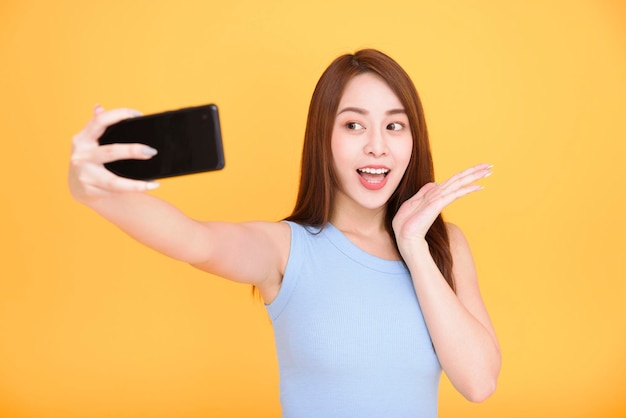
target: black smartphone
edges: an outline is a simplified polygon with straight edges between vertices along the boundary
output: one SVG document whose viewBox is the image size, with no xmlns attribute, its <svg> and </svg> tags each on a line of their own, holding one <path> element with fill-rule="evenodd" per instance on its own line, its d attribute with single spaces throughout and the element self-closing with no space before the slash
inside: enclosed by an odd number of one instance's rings
<svg viewBox="0 0 626 418">
<path fill-rule="evenodd" d="M 106 163 L 105 167 L 117 175 L 133 179 L 148 180 L 191 174 L 222 169 L 225 165 L 218 109 L 215 104 L 208 104 L 128 119 L 109 126 L 99 140 L 100 145 L 118 143 L 142 143 L 150 146 L 158 151 L 157 155 L 148 160 L 122 160 Z"/>
</svg>

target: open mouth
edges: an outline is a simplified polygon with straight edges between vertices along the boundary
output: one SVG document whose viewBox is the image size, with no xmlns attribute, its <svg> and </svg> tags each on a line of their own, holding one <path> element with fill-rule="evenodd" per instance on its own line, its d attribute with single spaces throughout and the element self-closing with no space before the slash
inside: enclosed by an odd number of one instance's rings
<svg viewBox="0 0 626 418">
<path fill-rule="evenodd" d="M 389 169 L 385 168 L 378 168 L 366 167 L 364 168 L 357 169 L 357 173 L 366 181 L 370 183 L 378 183 L 383 181 L 390 171 Z"/>
</svg>

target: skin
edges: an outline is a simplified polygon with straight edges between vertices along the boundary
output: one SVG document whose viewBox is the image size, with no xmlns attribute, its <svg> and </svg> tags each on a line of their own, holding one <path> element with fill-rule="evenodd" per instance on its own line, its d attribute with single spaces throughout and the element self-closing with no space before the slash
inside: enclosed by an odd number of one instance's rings
<svg viewBox="0 0 626 418">
<path fill-rule="evenodd" d="M 364 74 L 355 77 L 347 84 L 339 104 L 331 141 L 335 169 L 339 182 L 339 189 L 336 194 L 336 203 L 330 221 L 357 245 L 372 254 L 385 259 L 399 260 L 400 257 L 391 238 L 385 229 L 384 222 L 387 202 L 403 177 L 411 157 L 412 139 L 407 117 L 399 100 L 382 79 L 372 74 Z M 368 167 L 389 169 L 383 189 L 369 190 L 362 185 L 358 169 Z"/>
<path fill-rule="evenodd" d="M 356 245 L 373 255 L 390 260 L 403 259 L 408 267 L 434 346 L 443 369 L 455 387 L 470 401 L 481 401 L 493 394 L 500 368 L 500 351 L 494 330 L 481 297 L 473 261 L 467 241 L 458 227 L 448 224 L 457 290 L 452 292 L 430 255 L 424 236 L 439 213 L 456 199 L 481 189 L 475 182 L 490 175 L 490 166 L 483 164 L 468 169 L 439 184 L 427 184 L 414 196 L 402 205 L 393 221 L 393 228 L 398 245 L 397 250 L 384 226 L 386 203 L 399 183 L 411 157 L 412 136 L 400 102 L 383 80 L 372 74 L 362 74 L 349 81 L 341 99 L 331 139 L 333 162 L 340 183 L 330 221 Z M 243 223 L 203 222 L 192 219 L 170 204 L 147 193 L 159 184 L 119 178 L 104 168 L 106 162 L 127 158 L 150 159 L 155 151 L 141 144 L 98 145 L 98 138 L 109 125 L 140 114 L 132 109 L 105 110 L 97 105 L 92 119 L 74 138 L 68 178 L 71 193 L 76 200 L 88 206 L 140 242 L 166 255 L 227 279 L 256 286 L 266 303 L 271 303 L 279 292 L 289 253 L 290 231 L 288 224 L 277 222 L 249 222 Z M 383 186 L 365 186 L 357 170 L 364 167 L 389 169 Z"/>
</svg>

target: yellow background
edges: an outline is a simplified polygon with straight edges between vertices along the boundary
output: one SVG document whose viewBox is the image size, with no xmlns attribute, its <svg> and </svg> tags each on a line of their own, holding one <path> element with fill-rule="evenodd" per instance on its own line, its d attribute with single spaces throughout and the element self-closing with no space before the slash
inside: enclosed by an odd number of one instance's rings
<svg viewBox="0 0 626 418">
<path fill-rule="evenodd" d="M 0 417 L 129 418 L 279 416 L 278 377 L 270 323 L 262 305 L 251 296 L 250 288 L 209 276 L 143 248 L 69 197 L 65 178 L 71 138 L 90 117 L 93 105 L 134 107 L 148 113 L 215 101 L 221 110 L 227 167 L 221 172 L 167 180 L 155 194 L 175 203 L 193 217 L 223 220 L 277 220 L 288 214 L 295 199 L 301 145 L 308 102 L 317 78 L 335 56 L 364 47 L 376 47 L 395 57 L 413 77 L 425 105 L 439 180 L 467 166 L 484 161 L 494 164 L 495 175 L 485 182 L 486 190 L 454 204 L 446 214 L 468 234 L 478 266 L 483 293 L 501 341 L 504 360 L 498 392 L 484 404 L 469 404 L 443 380 L 440 399 L 440 417 L 626 417 L 626 271 L 624 238 L 626 234 L 626 6 L 621 0 L 573 1 L 404 1 L 390 0 L 310 1 L 32 1 L 4 0 L 0 8 L 0 138 L 2 142 L 0 216 L 2 234 L 0 276 Z"/>
</svg>

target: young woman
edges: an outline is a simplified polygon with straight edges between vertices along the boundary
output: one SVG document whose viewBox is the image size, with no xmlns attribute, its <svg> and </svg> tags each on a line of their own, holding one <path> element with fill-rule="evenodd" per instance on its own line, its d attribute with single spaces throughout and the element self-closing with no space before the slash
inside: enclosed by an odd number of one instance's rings
<svg viewBox="0 0 626 418">
<path fill-rule="evenodd" d="M 417 92 L 405 71 L 391 58 L 376 50 L 364 50 L 337 58 L 322 75 L 312 96 L 305 136 L 299 194 L 293 213 L 283 222 L 253 222 L 236 224 L 192 220 L 170 204 L 145 193 L 159 184 L 119 178 L 104 168 L 103 163 L 120 159 L 149 159 L 156 151 L 140 144 L 98 146 L 98 138 L 108 125 L 139 114 L 127 108 L 108 111 L 96 106 L 93 119 L 74 138 L 69 177 L 70 190 L 77 201 L 84 203 L 142 243 L 169 256 L 221 277 L 257 287 L 273 320 L 280 370 L 283 417 L 436 417 L 439 376 L 442 368 L 456 388 L 469 400 L 479 402 L 489 397 L 495 390 L 501 359 L 498 341 L 479 291 L 475 268 L 468 245 L 459 227 L 443 222 L 441 211 L 455 200 L 481 188 L 476 182 L 492 174 L 487 164 L 472 167 L 439 184 L 435 183 L 424 115 Z"/>
</svg>

